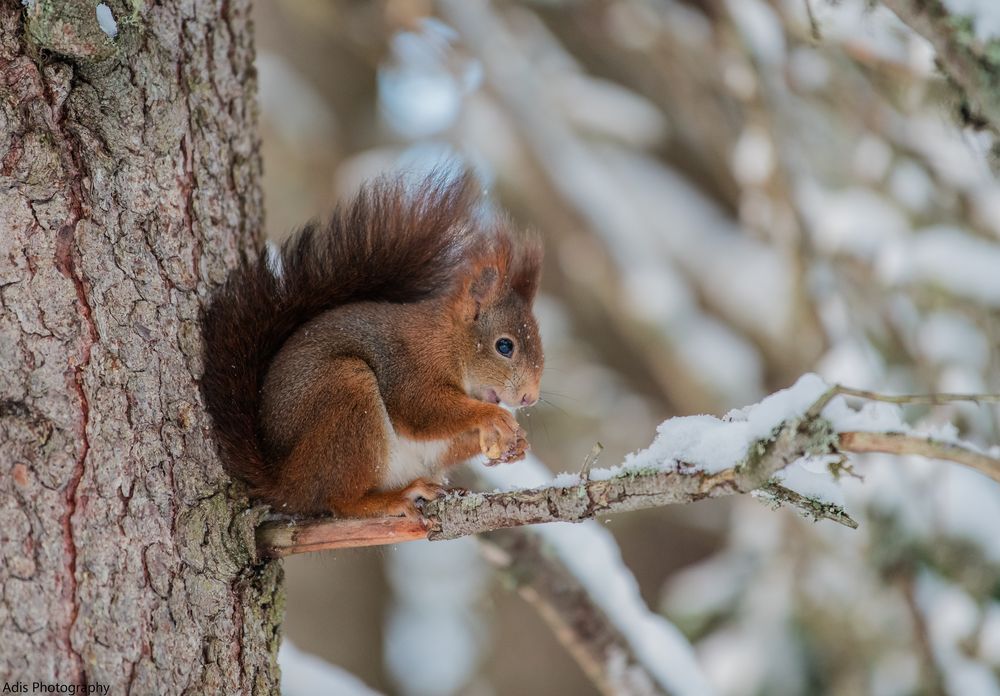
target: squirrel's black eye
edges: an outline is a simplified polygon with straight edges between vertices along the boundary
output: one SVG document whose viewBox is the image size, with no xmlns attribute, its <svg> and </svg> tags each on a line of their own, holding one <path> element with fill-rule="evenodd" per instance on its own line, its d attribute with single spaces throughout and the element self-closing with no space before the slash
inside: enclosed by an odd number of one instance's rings
<svg viewBox="0 0 1000 696">
<path fill-rule="evenodd" d="M 514 344 L 512 340 L 508 338 L 501 338 L 496 341 L 495 347 L 498 353 L 503 356 L 508 358 L 514 353 Z"/>
</svg>

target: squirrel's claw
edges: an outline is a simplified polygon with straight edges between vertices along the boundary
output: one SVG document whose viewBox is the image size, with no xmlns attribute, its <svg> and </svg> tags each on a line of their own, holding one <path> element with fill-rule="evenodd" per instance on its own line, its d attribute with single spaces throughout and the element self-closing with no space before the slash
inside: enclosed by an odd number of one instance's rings
<svg viewBox="0 0 1000 696">
<path fill-rule="evenodd" d="M 492 422 L 480 429 L 480 441 L 481 451 L 486 457 L 490 465 L 515 461 L 523 458 L 528 446 L 525 432 L 519 425 L 513 415 L 500 409 L 498 415 Z"/>
<path fill-rule="evenodd" d="M 424 479 L 417 479 L 401 491 L 403 502 L 400 511 L 407 518 L 418 520 L 424 520 L 422 509 L 425 502 L 442 497 L 448 493 L 448 489 L 441 485 Z"/>
</svg>

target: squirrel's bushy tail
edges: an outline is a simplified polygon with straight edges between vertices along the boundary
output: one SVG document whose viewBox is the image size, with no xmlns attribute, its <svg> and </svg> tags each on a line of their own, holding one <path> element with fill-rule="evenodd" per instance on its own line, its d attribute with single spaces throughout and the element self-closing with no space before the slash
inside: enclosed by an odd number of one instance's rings
<svg viewBox="0 0 1000 696">
<path fill-rule="evenodd" d="M 400 178 L 381 178 L 365 186 L 352 202 L 338 207 L 327 224 L 311 223 L 287 240 L 273 257 L 266 248 L 255 258 L 238 266 L 214 297 L 202 317 L 205 354 L 202 391 L 212 417 L 224 464 L 230 474 L 245 480 L 255 492 L 265 488 L 271 478 L 260 444 L 258 425 L 259 396 L 269 364 L 283 344 L 301 324 L 334 307 L 361 301 L 413 302 L 449 291 L 470 248 L 475 242 L 478 183 L 469 172 L 450 175 L 438 172 L 413 185 Z"/>
</svg>

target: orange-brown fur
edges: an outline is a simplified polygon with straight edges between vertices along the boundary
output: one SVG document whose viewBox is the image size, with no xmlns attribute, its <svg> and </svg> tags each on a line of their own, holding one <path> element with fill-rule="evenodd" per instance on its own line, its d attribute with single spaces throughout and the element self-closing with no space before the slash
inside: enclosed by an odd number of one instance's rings
<svg viewBox="0 0 1000 696">
<path fill-rule="evenodd" d="M 346 516 L 416 514 L 415 500 L 439 495 L 441 471 L 481 451 L 497 461 L 512 461 L 523 457 L 528 444 L 513 414 L 486 400 L 501 399 L 512 406 L 535 402 L 544 358 L 531 308 L 541 267 L 538 241 L 513 234 L 505 220 L 477 209 L 476 181 L 468 175 L 456 178 L 432 177 L 412 188 L 395 179 L 373 183 L 349 206 L 339 209 L 325 230 L 309 227 L 281 249 L 283 276 L 277 279 L 261 258 L 240 268 L 214 301 L 205 316 L 206 365 L 203 388 L 228 470 L 249 482 L 254 494 L 287 512 L 333 512 Z M 509 338 L 516 347 L 510 359 L 498 354 L 497 337 Z"/>
</svg>

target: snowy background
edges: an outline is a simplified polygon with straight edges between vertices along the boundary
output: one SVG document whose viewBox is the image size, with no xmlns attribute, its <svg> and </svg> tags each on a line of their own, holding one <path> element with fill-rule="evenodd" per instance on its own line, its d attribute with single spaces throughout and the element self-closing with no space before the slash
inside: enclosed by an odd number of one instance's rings
<svg viewBox="0 0 1000 696">
<path fill-rule="evenodd" d="M 577 473 L 596 440 L 605 446 L 598 466 L 639 465 L 679 454 L 717 468 L 754 433 L 809 403 L 828 381 L 893 393 L 1000 392 L 1000 194 L 991 131 L 974 118 L 936 67 L 934 48 L 883 7 L 860 0 L 613 0 L 480 2 L 261 0 L 256 16 L 268 234 L 277 241 L 382 170 L 423 167 L 457 153 L 473 164 L 496 198 L 520 224 L 540 231 L 548 253 L 538 312 L 546 347 L 545 402 L 522 415 L 536 457 L 490 473 L 495 487 L 542 484 L 561 472 Z M 585 525 L 544 527 L 536 530 L 612 618 L 660 687 L 670 693 L 744 696 L 796 694 L 1000 694 L 1000 486 L 967 469 L 939 461 L 872 455 L 853 459 L 853 472 L 834 483 L 825 467 L 807 463 L 788 471 L 786 485 L 844 505 L 860 529 L 808 520 L 747 497 L 627 514 Z M 597 694 L 539 617 L 493 574 L 471 539 L 319 554 L 287 560 L 288 614 L 283 658 L 286 694 L 340 694 Z M 834 415 L 889 428 L 911 427 L 987 447 L 1000 443 L 998 411 L 990 406 L 870 407 L 860 416 L 839 400 Z M 947 0 L 966 42 L 1000 61 L 1000 1 Z M 718 418 L 799 382 L 793 390 L 754 409 Z"/>
</svg>

